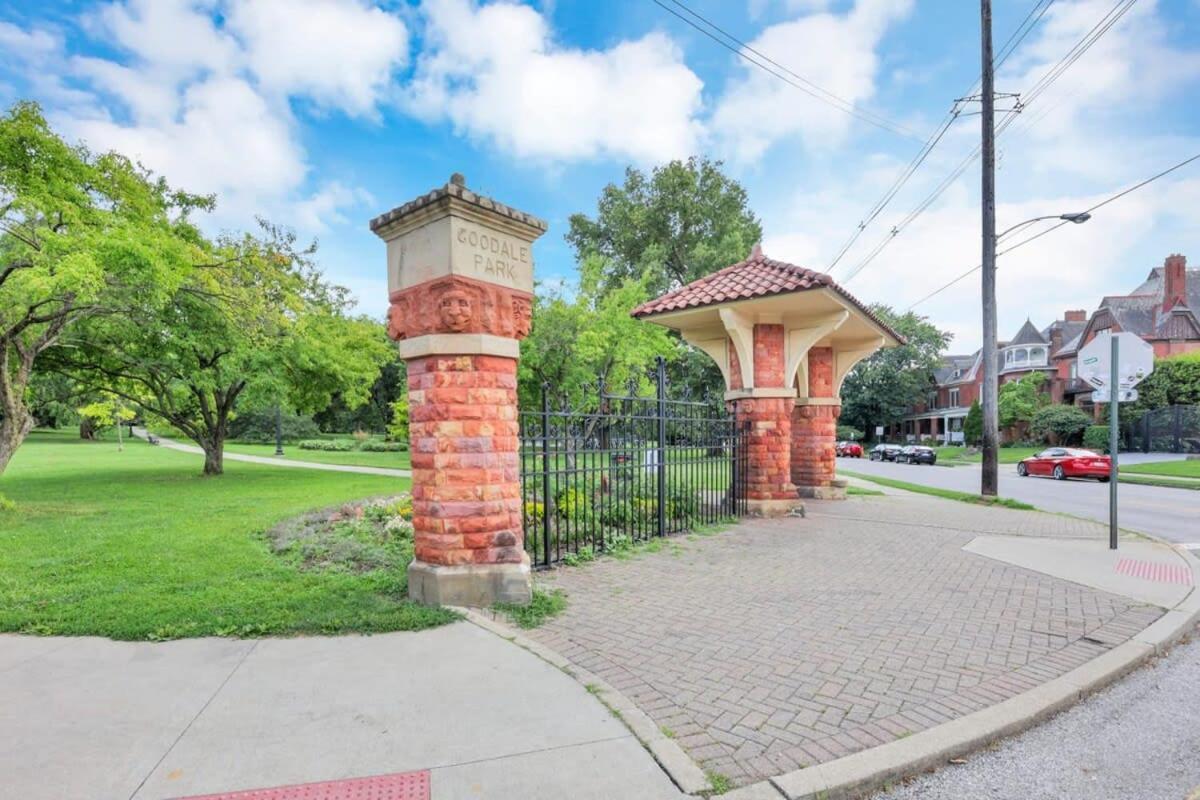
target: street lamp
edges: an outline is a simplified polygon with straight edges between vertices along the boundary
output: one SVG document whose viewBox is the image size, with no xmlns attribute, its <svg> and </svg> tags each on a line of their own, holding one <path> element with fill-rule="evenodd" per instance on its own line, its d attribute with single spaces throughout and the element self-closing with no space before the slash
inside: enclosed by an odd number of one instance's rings
<svg viewBox="0 0 1200 800">
<path fill-rule="evenodd" d="M 1087 222 L 1091 217 L 1090 212 L 1075 212 L 1056 215 L 1049 215 L 1036 217 L 1017 224 L 1009 228 L 996 236 L 998 240 L 1018 229 L 1040 221 L 1056 219 L 1077 224 L 1081 224 Z"/>
<path fill-rule="evenodd" d="M 981 495 L 995 497 L 998 493 L 998 440 L 999 436 L 998 413 L 998 346 L 995 327 L 996 314 L 993 271 L 991 294 L 985 292 L 983 316 L 985 322 L 982 361 L 984 368 L 984 380 L 982 389 L 983 435 L 981 482 Z M 1040 221 L 1056 219 L 1077 224 L 1085 223 L 1092 217 L 1089 211 L 1035 217 L 1008 228 L 988 242 L 985 237 L 985 244 L 990 244 L 991 263 L 994 270 L 996 243 L 1003 237 L 1016 230 Z"/>
<path fill-rule="evenodd" d="M 276 445 L 275 456 L 284 456 L 282 429 L 281 407 L 278 402 L 275 407 L 275 431 Z"/>
</svg>

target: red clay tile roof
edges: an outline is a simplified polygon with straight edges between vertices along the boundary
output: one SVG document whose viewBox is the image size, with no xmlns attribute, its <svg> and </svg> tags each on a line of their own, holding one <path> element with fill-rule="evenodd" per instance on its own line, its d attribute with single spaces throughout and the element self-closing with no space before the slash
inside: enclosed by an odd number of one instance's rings
<svg viewBox="0 0 1200 800">
<path fill-rule="evenodd" d="M 816 289 L 828 288 L 847 300 L 871 320 L 903 344 L 904 339 L 874 314 L 860 301 L 834 282 L 829 275 L 788 263 L 766 258 L 757 245 L 748 258 L 642 304 L 630 311 L 633 317 L 642 318 L 662 313 L 779 294 Z"/>
</svg>

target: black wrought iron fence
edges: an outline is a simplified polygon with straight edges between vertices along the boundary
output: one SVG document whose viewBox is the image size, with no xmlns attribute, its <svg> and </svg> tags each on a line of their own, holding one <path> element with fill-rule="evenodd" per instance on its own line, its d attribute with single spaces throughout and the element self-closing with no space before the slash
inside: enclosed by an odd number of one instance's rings
<svg viewBox="0 0 1200 800">
<path fill-rule="evenodd" d="M 1130 419 L 1123 424 L 1122 446 L 1128 450 L 1146 452 L 1200 453 L 1200 406 L 1190 405 L 1176 405 L 1144 412 L 1140 417 Z"/>
<path fill-rule="evenodd" d="M 521 474 L 525 545 L 534 566 L 549 566 L 571 555 L 621 550 L 635 543 L 722 522 L 745 514 L 745 451 L 742 431 L 719 398 L 668 399 L 664 365 L 660 360 L 651 376 L 656 392 L 651 396 L 609 394 L 600 386 L 593 410 L 554 409 L 544 387 L 541 408 L 520 413 Z"/>
</svg>

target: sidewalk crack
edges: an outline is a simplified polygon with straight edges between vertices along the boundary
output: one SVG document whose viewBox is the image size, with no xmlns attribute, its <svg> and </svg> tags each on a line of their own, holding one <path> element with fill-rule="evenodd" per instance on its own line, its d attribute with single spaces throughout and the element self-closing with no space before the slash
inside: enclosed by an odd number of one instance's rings
<svg viewBox="0 0 1200 800">
<path fill-rule="evenodd" d="M 261 641 L 254 641 L 252 645 L 248 648 L 226 676 L 216 688 L 202 706 L 183 728 L 129 796 L 129 800 L 133 800 L 141 791 L 149 779 L 165 760 L 191 728 L 199 717 L 204 713 L 212 702 L 221 692 L 247 659 L 256 649 Z"/>
</svg>

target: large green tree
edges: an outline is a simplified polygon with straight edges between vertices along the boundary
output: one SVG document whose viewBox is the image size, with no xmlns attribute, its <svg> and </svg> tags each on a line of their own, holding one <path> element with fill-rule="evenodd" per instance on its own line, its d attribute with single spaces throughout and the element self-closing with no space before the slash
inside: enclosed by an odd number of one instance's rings
<svg viewBox="0 0 1200 800">
<path fill-rule="evenodd" d="M 88 319 L 115 318 L 135 308 L 152 308 L 164 302 L 203 256 L 197 232 L 187 218 L 190 211 L 211 206 L 211 199 L 178 192 L 118 154 L 94 154 L 82 147 L 69 145 L 52 131 L 37 105 L 20 102 L 0 117 L 0 474 L 35 423 L 28 397 L 29 384 L 40 361 L 73 325 Z"/>
<path fill-rule="evenodd" d="M 574 247 L 579 263 L 596 254 L 604 258 L 605 270 L 594 288 L 601 295 L 617 290 L 629 280 L 642 281 L 649 296 L 655 296 L 745 258 L 752 246 L 763 238 L 761 224 L 749 208 L 745 188 L 722 172 L 721 162 L 692 158 L 685 161 L 676 160 L 652 170 L 649 175 L 635 168 L 627 168 L 623 185 L 608 184 L 600 196 L 595 219 L 582 214 L 571 215 L 566 240 Z"/>
<path fill-rule="evenodd" d="M 312 248 L 297 249 L 292 234 L 265 224 L 263 236 L 226 237 L 211 244 L 209 261 L 198 269 L 162 304 L 135 308 L 128 314 L 91 317 L 77 324 L 54 352 L 54 366 L 72 377 L 124 397 L 183 432 L 205 451 L 205 475 L 223 473 L 223 449 L 231 416 L 240 402 L 257 409 L 277 403 L 308 414 L 326 407 L 336 393 L 350 408 L 365 402 L 382 366 L 394 356 L 380 322 L 347 316 L 345 290 L 326 284 L 311 259 Z"/>
<path fill-rule="evenodd" d="M 1193 352 L 1155 360 L 1155 370 L 1137 386 L 1139 398 L 1132 410 L 1134 413 L 1174 405 L 1200 405 L 1200 351 Z"/>
<path fill-rule="evenodd" d="M 890 306 L 875 304 L 870 309 L 905 339 L 905 344 L 894 348 L 882 349 L 858 364 L 845 379 L 842 389 L 841 422 L 871 433 L 876 426 L 888 424 L 899 420 L 908 407 L 923 400 L 934 385 L 934 371 L 940 363 L 940 357 L 953 335 L 940 329 L 926 318 L 909 311 L 899 315 Z"/>
<path fill-rule="evenodd" d="M 1046 379 L 1045 373 L 1032 372 L 1017 380 L 1004 383 L 999 387 L 997 408 L 999 427 L 1004 428 L 1011 428 L 1017 436 L 1023 437 L 1038 410 L 1050 404 L 1050 397 L 1043 390 Z"/>
</svg>

